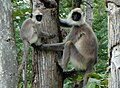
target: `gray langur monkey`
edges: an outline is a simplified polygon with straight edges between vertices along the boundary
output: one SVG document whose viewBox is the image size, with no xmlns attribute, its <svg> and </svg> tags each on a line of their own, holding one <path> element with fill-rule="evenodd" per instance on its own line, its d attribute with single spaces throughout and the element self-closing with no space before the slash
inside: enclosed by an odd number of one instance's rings
<svg viewBox="0 0 120 88">
<path fill-rule="evenodd" d="M 66 42 L 65 40 L 65 44 L 64 48 L 62 61 L 63 69 L 67 70 L 66 69 L 66 68 L 68 61 L 69 56 L 70 58 L 70 60 L 73 65 L 74 65 L 75 69 L 77 69 L 84 70 L 85 72 L 83 79 L 83 86 L 85 86 L 87 82 L 87 78 L 88 74 L 92 69 L 94 65 L 97 61 L 98 51 L 98 44 L 96 36 L 92 29 L 88 24 L 88 23 L 85 22 L 85 17 L 84 19 L 83 13 L 80 8 L 76 8 L 72 10 L 69 14 L 67 19 L 65 20 L 61 20 L 61 23 L 65 25 L 63 26 L 72 26 L 71 30 L 68 36 Z"/>
<path fill-rule="evenodd" d="M 20 34 L 22 40 L 24 45 L 24 51 L 26 58 L 27 56 L 28 50 L 30 43 L 32 45 L 33 44 L 40 45 L 41 44 L 39 39 L 41 39 L 39 38 L 43 36 L 50 37 L 51 35 L 45 32 L 40 29 L 39 29 L 38 25 L 39 27 L 39 23 L 40 25 L 42 20 L 43 14 L 44 13 L 41 13 L 40 9 L 36 9 L 32 14 L 32 18 L 29 18 L 24 21 L 21 27 Z"/>
<path fill-rule="evenodd" d="M 46 32 L 42 31 L 39 27 L 42 21 L 43 14 L 40 9 L 36 9 L 32 14 L 32 18 L 29 18 L 24 21 L 21 27 L 20 34 L 22 40 L 24 45 L 23 56 L 22 65 L 20 66 L 18 71 L 23 68 L 23 80 L 25 83 L 24 82 L 25 86 L 28 84 L 25 82 L 26 76 L 26 74 L 25 76 L 27 69 L 27 65 L 28 55 L 29 45 L 35 44 L 36 45 L 40 45 L 41 43 L 41 37 L 49 37 L 47 38 L 52 37 L 54 37 L 54 35 L 52 35 Z M 24 87 L 26 88 L 28 87 Z"/>
<path fill-rule="evenodd" d="M 76 70 L 81 70 L 85 71 L 85 73 L 83 79 L 83 86 L 85 86 L 87 82 L 87 77 L 89 72 L 93 69 L 94 65 L 97 61 L 98 51 L 98 44 L 96 36 L 91 27 L 85 20 L 84 15 L 81 9 L 80 8 L 76 8 L 72 10 L 71 11 L 68 15 L 67 19 L 60 19 L 60 25 L 64 27 L 71 27 L 70 31 L 68 35 L 63 43 L 51 44 L 43 44 L 41 47 L 40 45 L 41 49 L 48 49 L 59 50 L 63 50 L 62 63 L 63 72 L 64 71 L 68 70 L 66 69 L 69 58 L 70 58 L 71 63 L 73 64 Z"/>
</svg>

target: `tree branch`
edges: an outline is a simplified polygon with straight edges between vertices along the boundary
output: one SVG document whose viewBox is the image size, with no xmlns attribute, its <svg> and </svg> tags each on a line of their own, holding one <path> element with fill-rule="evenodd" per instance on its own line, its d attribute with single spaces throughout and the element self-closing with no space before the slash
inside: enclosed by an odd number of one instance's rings
<svg viewBox="0 0 120 88">
<path fill-rule="evenodd" d="M 91 4 L 86 1 L 83 1 L 83 3 L 85 3 L 91 7 L 89 8 L 93 8 Z"/>
</svg>

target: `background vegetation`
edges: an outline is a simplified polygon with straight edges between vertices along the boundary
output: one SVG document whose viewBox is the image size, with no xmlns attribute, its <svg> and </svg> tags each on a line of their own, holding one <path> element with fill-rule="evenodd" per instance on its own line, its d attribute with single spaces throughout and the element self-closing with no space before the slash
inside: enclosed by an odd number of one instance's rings
<svg viewBox="0 0 120 88">
<path fill-rule="evenodd" d="M 107 17 L 105 9 L 104 0 L 94 0 L 93 3 L 93 29 L 95 32 L 97 36 L 99 44 L 98 62 L 95 67 L 95 70 L 89 74 L 89 81 L 85 88 L 108 88 L 107 85 L 108 84 L 107 79 L 106 69 L 108 65 L 108 61 L 107 44 L 108 41 L 107 36 Z M 22 54 L 22 42 L 20 38 L 20 34 L 19 33 L 21 25 L 24 20 L 29 17 L 31 12 L 29 0 L 13 0 L 12 2 L 13 8 L 13 12 L 14 26 L 16 37 L 16 42 L 18 58 L 18 62 L 20 65 Z M 60 17 L 64 18 L 67 15 L 71 8 L 72 4 L 71 0 L 60 0 Z M 72 81 L 77 81 L 75 80 L 81 81 L 81 75 L 75 75 L 74 77 L 66 79 L 64 83 L 64 88 L 70 88 L 70 86 L 72 83 Z M 31 56 L 29 56 L 28 67 L 28 80 L 29 82 L 28 87 L 31 88 L 32 74 L 32 65 Z M 19 88 L 22 88 L 22 80 L 20 75 L 19 80 Z M 68 68 L 72 68 L 72 66 L 73 65 L 69 64 Z M 31 51 L 30 54 L 28 55 L 31 55 Z"/>
</svg>

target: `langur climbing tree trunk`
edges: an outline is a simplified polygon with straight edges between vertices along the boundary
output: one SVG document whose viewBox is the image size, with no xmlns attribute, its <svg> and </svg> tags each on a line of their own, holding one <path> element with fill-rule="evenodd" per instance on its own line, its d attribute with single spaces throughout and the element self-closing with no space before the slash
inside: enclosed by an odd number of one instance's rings
<svg viewBox="0 0 120 88">
<path fill-rule="evenodd" d="M 58 64 L 58 58 L 59 60 L 58 54 L 54 51 L 46 51 L 42 50 L 42 51 L 38 48 L 34 48 L 32 63 L 33 69 L 33 73 L 32 88 L 62 88 L 63 84 L 62 71 L 59 65 Z M 40 8 L 43 14 L 42 20 L 40 26 L 39 24 L 39 29 L 41 30 L 49 33 L 55 35 L 55 37 L 50 39 L 48 38 L 44 38 L 44 36 L 41 40 L 41 43 L 46 44 L 54 43 L 58 43 L 59 42 L 59 38 L 60 32 L 59 34 L 58 18 L 58 5 L 57 3 L 57 7 L 51 8 L 43 8 L 45 9 Z M 36 4 L 36 2 L 38 6 L 41 2 L 39 2 L 39 0 L 32 0 L 33 4 L 33 10 L 37 9 Z M 46 1 L 48 0 L 40 0 L 41 1 L 43 2 Z M 58 0 L 56 0 L 57 2 L 58 4 Z"/>
<path fill-rule="evenodd" d="M 107 0 L 106 3 L 108 15 L 108 49 L 109 63 L 111 68 L 109 78 L 109 88 L 120 88 L 120 0 Z"/>
</svg>

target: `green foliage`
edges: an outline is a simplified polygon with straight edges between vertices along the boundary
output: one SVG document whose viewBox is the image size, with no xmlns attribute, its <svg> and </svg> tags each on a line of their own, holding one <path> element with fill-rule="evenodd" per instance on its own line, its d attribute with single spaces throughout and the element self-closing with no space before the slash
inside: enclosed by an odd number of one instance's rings
<svg viewBox="0 0 120 88">
<path fill-rule="evenodd" d="M 59 13 L 60 11 L 60 17 L 66 17 L 66 16 L 70 10 L 70 9 L 72 6 L 72 0 L 60 0 Z"/>
<path fill-rule="evenodd" d="M 86 86 L 84 87 L 87 88 L 107 88 L 108 83 L 107 79 L 107 75 L 105 74 L 94 73 L 90 73 L 89 76 L 90 77 Z M 95 87 L 90 87 L 90 86 L 94 86 Z"/>
<path fill-rule="evenodd" d="M 105 10 L 104 0 L 94 0 L 93 5 L 93 28 L 97 36 L 99 44 L 98 58 L 98 62 L 95 67 L 95 71 L 90 73 L 88 83 L 84 88 L 107 88 L 107 83 L 108 85 L 107 78 L 107 74 L 105 74 L 106 68 L 108 65 L 108 59 L 107 54 L 108 56 L 107 47 L 108 40 L 107 37 L 107 16 Z M 14 26 L 15 31 L 16 43 L 18 55 L 18 63 L 20 64 L 22 56 L 22 46 L 23 44 L 20 38 L 20 34 L 19 33 L 21 25 L 24 20 L 30 16 L 30 13 L 31 11 L 29 2 L 26 2 L 30 0 L 13 0 L 12 2 L 13 6 L 13 10 Z M 71 0 L 60 0 L 60 7 L 59 11 L 60 13 L 60 17 L 64 18 L 67 15 L 71 8 L 72 4 Z M 81 81 L 82 79 L 82 75 L 84 74 L 79 74 L 79 73 L 73 76 L 74 77 L 69 78 L 64 81 L 64 88 L 70 88 L 73 82 L 77 81 Z M 28 67 L 28 84 L 29 88 L 33 88 L 31 87 L 32 83 L 32 64 L 31 56 L 29 56 Z M 19 88 L 22 88 L 22 84 L 23 84 L 21 76 L 20 75 L 19 82 Z M 70 62 L 67 69 L 71 69 L 73 67 Z M 31 51 L 30 54 L 28 55 L 31 55 Z"/>
<path fill-rule="evenodd" d="M 107 45 L 108 41 L 107 36 L 107 16 L 105 10 L 104 0 L 98 0 L 100 1 L 95 1 L 93 4 L 93 8 L 94 6 L 93 11 L 93 28 L 96 33 L 98 40 L 99 45 L 98 56 L 98 62 L 99 62 L 96 67 L 98 69 L 97 72 L 104 73 L 105 69 L 106 71 L 106 66 L 108 65 L 107 61 L 108 59 L 107 54 L 108 56 L 107 47 L 108 49 Z"/>
</svg>

